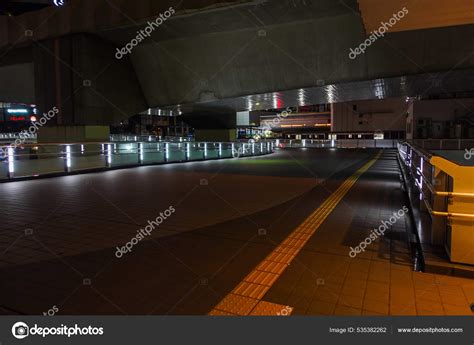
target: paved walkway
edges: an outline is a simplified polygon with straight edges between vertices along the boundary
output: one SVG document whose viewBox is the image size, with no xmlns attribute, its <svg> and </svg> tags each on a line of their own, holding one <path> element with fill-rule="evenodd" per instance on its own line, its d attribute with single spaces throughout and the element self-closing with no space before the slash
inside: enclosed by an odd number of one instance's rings
<svg viewBox="0 0 474 345">
<path fill-rule="evenodd" d="M 405 219 L 398 220 L 390 231 L 370 245 L 365 252 L 353 259 L 349 257 L 349 248 L 357 245 L 367 237 L 372 229 L 378 227 L 382 220 L 388 220 L 393 213 L 403 208 L 404 200 L 400 188 L 396 162 L 386 154 L 357 183 L 313 237 L 280 280 L 274 285 L 265 298 L 268 301 L 294 307 L 294 314 L 323 315 L 472 315 L 470 306 L 474 301 L 474 280 L 417 272 L 413 272 L 411 259 L 405 235 Z"/>
<path fill-rule="evenodd" d="M 7 314 L 41 314 L 56 306 L 59 314 L 172 314 L 203 315 L 209 313 L 251 272 L 352 175 L 375 155 L 376 151 L 342 150 L 285 150 L 268 157 L 143 168 L 0 185 L 0 198 L 3 209 L 0 237 L 0 270 L 3 280 L 0 290 L 0 312 Z M 349 249 L 363 240 L 373 228 L 404 205 L 394 158 L 385 156 L 359 179 L 284 271 L 261 298 L 264 303 L 254 314 L 267 315 L 281 314 L 340 315 L 365 314 L 471 314 L 469 306 L 474 297 L 474 281 L 412 272 L 411 259 L 404 236 L 406 224 L 400 219 L 387 234 L 354 259 L 349 258 Z M 158 228 L 150 238 L 137 244 L 132 251 L 120 259 L 115 258 L 116 246 L 123 245 L 152 219 L 173 204 L 177 211 Z"/>
</svg>

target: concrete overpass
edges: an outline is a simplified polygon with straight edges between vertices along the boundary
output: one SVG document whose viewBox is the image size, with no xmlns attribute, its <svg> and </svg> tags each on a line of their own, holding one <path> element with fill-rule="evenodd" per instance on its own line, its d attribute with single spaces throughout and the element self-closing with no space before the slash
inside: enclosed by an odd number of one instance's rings
<svg viewBox="0 0 474 345">
<path fill-rule="evenodd" d="M 446 11 L 449 22 L 424 1 L 394 1 L 392 6 L 395 13 L 406 6 L 408 13 L 393 26 L 390 33 L 372 43 L 365 52 L 354 59 L 349 58 L 350 49 L 358 47 L 377 26 L 377 22 L 390 20 L 392 8 L 380 8 L 366 0 L 330 1 L 203 1 L 143 1 L 140 7 L 122 1 L 72 1 L 62 8 L 50 8 L 20 16 L 0 19 L 2 56 L 0 60 L 0 78 L 7 81 L 0 86 L 0 94 L 8 100 L 36 103 L 44 110 L 59 105 L 63 111 L 58 124 L 112 124 L 150 107 L 162 107 L 201 103 L 231 106 L 238 110 L 259 108 L 285 96 L 287 105 L 301 103 L 301 94 L 318 95 L 310 100 L 339 101 L 401 95 L 413 96 L 426 92 L 446 93 L 472 91 L 472 70 L 474 63 L 471 49 L 474 39 L 474 19 L 468 3 L 460 1 L 452 6 L 467 14 L 456 19 Z M 177 12 L 134 49 L 131 55 L 119 60 L 115 58 L 116 49 L 124 46 L 133 39 L 149 20 L 155 19 L 169 7 L 174 7 Z M 428 22 L 421 23 L 415 19 L 420 11 L 435 11 Z M 461 83 L 443 83 L 452 72 L 464 78 Z M 18 79 L 31 81 L 26 89 Z M 343 92 L 348 84 L 355 92 Z"/>
</svg>

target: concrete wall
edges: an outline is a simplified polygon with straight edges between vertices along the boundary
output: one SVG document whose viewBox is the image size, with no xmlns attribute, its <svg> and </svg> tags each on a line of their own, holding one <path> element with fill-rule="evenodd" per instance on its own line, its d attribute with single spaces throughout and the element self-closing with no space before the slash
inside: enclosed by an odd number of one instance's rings
<svg viewBox="0 0 474 345">
<path fill-rule="evenodd" d="M 350 49 L 357 47 L 367 38 L 361 18 L 347 8 L 345 13 L 338 12 L 317 16 L 317 11 L 308 15 L 307 6 L 298 6 L 296 2 L 287 1 L 285 9 L 277 6 L 279 1 L 261 2 L 272 6 L 271 18 L 266 18 L 266 26 L 255 26 L 252 16 L 238 12 L 261 6 L 250 6 L 216 13 L 214 17 L 208 15 L 212 6 L 228 6 L 229 2 L 205 0 L 185 1 L 176 15 L 159 30 L 160 40 L 148 39 L 135 48 L 131 54 L 132 68 L 127 57 L 119 61 L 114 58 L 117 47 L 107 41 L 88 34 L 70 34 L 81 30 L 121 37 L 116 46 L 124 44 L 136 35 L 136 28 L 131 26 L 130 32 L 118 34 L 116 30 L 125 20 L 119 11 L 109 12 L 110 6 L 101 2 L 74 0 L 53 16 L 52 9 L 15 18 L 29 24 L 39 22 L 50 15 L 50 20 L 33 33 L 34 40 L 64 34 L 63 38 L 41 41 L 35 48 L 35 86 L 37 102 L 45 111 L 62 102 L 62 115 L 57 118 L 64 123 L 116 123 L 124 118 L 151 107 L 202 102 L 262 93 L 349 82 L 461 69 L 474 67 L 474 59 L 470 58 L 474 44 L 474 25 L 460 26 L 389 34 L 373 43 L 366 52 L 355 59 L 349 59 Z M 117 6 L 133 18 L 145 22 L 153 14 L 160 13 L 169 2 L 145 1 L 141 6 L 121 0 Z M 0 22 L 0 41 L 24 35 L 6 18 L 4 23 Z M 190 20 L 197 29 L 199 22 L 210 30 L 195 32 L 186 27 Z M 82 87 L 83 78 L 92 80 L 92 87 L 88 89 Z M 226 18 L 228 23 L 223 26 L 220 18 Z M 22 38 L 28 44 L 33 44 L 29 38 Z M 2 32 L 2 27 L 13 32 Z M 53 57 L 58 54 L 60 62 Z"/>
<path fill-rule="evenodd" d="M 195 137 L 196 141 L 221 142 L 231 142 L 236 140 L 237 136 L 235 129 L 195 129 Z"/>
<path fill-rule="evenodd" d="M 31 36 L 37 41 L 55 38 L 80 32 L 87 33 L 94 33 L 102 30 L 109 31 L 118 27 L 134 26 L 138 23 L 145 23 L 149 20 L 155 18 L 173 5 L 176 9 L 188 15 L 199 11 L 203 9 L 224 7 L 234 4 L 250 2 L 245 0 L 239 0 L 235 2 L 227 0 L 187 0 L 183 1 L 167 0 L 141 0 L 136 2 L 128 0 L 101 1 L 93 0 L 66 0 L 65 6 L 57 7 L 51 6 L 39 11 L 29 12 L 16 17 L 0 16 L 0 48 L 27 42 L 31 39 L 25 35 L 25 29 L 34 29 Z"/>
<path fill-rule="evenodd" d="M 425 100 L 414 102 L 415 120 L 425 118 L 429 118 L 435 121 L 452 121 L 461 116 L 474 112 L 474 99 L 458 99 Z"/>
<path fill-rule="evenodd" d="M 237 117 L 235 112 L 225 109 L 213 111 L 214 110 L 197 110 L 193 112 L 183 114 L 180 119 L 185 123 L 191 127 L 197 129 L 235 129 L 237 126 Z"/>
<path fill-rule="evenodd" d="M 405 131 L 407 113 L 409 105 L 403 98 L 391 98 L 386 100 L 358 101 L 332 104 L 332 132 L 363 132 L 386 131 Z"/>
<path fill-rule="evenodd" d="M 77 108 L 79 112 L 68 111 L 73 122 L 89 122 L 97 115 L 100 122 L 118 121 L 123 115 L 141 108 L 153 107 L 200 102 L 277 91 L 349 82 L 461 69 L 474 67 L 474 59 L 468 58 L 474 45 L 474 25 L 460 26 L 389 34 L 373 43 L 365 53 L 352 60 L 349 56 L 350 49 L 357 47 L 367 38 L 361 18 L 349 10 L 324 15 L 307 17 L 307 6 L 286 6 L 287 10 L 296 8 L 299 12 L 287 12 L 277 6 L 271 13 L 273 18 L 266 18 L 270 25 L 259 27 L 236 9 L 216 13 L 214 17 L 205 15 L 211 10 L 201 11 L 195 9 L 221 5 L 225 8 L 224 1 L 197 0 L 184 2 L 185 6 L 156 33 L 161 35 L 159 40 L 148 39 L 135 48 L 131 56 L 133 69 L 125 58 L 117 62 L 114 57 L 116 47 L 104 40 L 83 34 L 69 34 L 78 30 L 97 31 L 98 36 L 105 33 L 122 38 L 116 45 L 122 45 L 136 35 L 136 27 L 126 34 L 110 30 L 124 19 L 118 11 L 108 12 L 109 6 L 92 1 L 71 1 L 34 34 L 33 39 L 58 35 L 64 31 L 65 37 L 58 40 L 61 59 L 89 78 L 101 77 L 95 84 L 97 93 L 79 90 L 71 109 Z M 83 81 L 62 62 L 59 67 L 62 72 L 59 77 L 53 73 L 57 66 L 51 53 L 57 51 L 50 39 L 34 49 L 41 54 L 35 54 L 35 60 L 46 66 L 39 68 L 36 91 L 47 95 L 37 95 L 49 110 L 59 96 L 51 87 L 56 80 L 69 84 L 70 97 Z M 132 18 L 145 19 L 163 9 L 163 3 L 149 0 L 140 6 L 121 0 L 119 4 L 125 13 L 133 13 Z M 195 29 L 200 22 L 210 30 L 195 33 L 185 26 L 191 20 Z M 14 31 L 15 35 L 4 35 L 0 29 L 0 38 L 9 39 L 23 33 Z M 29 23 L 39 17 L 20 17 Z M 183 9 L 194 8 L 192 13 L 184 14 Z M 226 18 L 228 23 L 223 26 L 220 18 Z M 99 16 L 104 22 L 102 28 L 98 20 Z M 280 1 L 264 2 L 277 5 Z M 140 81 L 136 85 L 134 72 Z"/>
<path fill-rule="evenodd" d="M 359 18 L 352 14 L 319 19 L 307 22 L 298 22 L 266 27 L 266 37 L 259 37 L 257 28 L 236 31 L 216 33 L 137 46 L 132 55 L 132 60 L 147 101 L 152 106 L 189 103 L 296 88 L 314 86 L 319 79 L 328 81 L 360 80 L 366 77 L 363 60 L 354 63 L 348 58 L 349 48 L 364 36 L 364 30 Z"/>
<path fill-rule="evenodd" d="M 416 124 L 414 118 L 414 102 L 410 101 L 408 106 L 406 124 L 406 140 L 410 140 L 414 139 L 414 136 L 416 128 L 415 129 Z"/>
<path fill-rule="evenodd" d="M 117 124 L 131 116 L 143 111 L 148 108 L 132 66 L 127 57 L 119 61 L 115 58 L 115 46 L 94 36 L 81 34 L 44 42 L 36 46 L 34 51 L 35 61 L 35 83 L 37 99 L 37 103 L 41 111 L 47 111 L 55 106 L 61 110 L 57 117 L 57 124 L 62 125 L 106 125 Z"/>
<path fill-rule="evenodd" d="M 413 139 L 432 138 L 451 138 L 472 137 L 474 134 L 474 99 L 457 99 L 425 100 L 413 102 Z M 467 128 L 456 127 L 449 123 L 466 117 L 471 119 L 471 132 L 466 132 Z M 465 127 L 469 126 L 465 122 Z"/>
<path fill-rule="evenodd" d="M 110 142 L 110 130 L 108 126 L 57 126 L 55 127 L 45 127 L 38 129 L 38 143 L 76 143 L 99 142 Z"/>
<path fill-rule="evenodd" d="M 22 64 L 18 64 L 0 67 L 0 101 L 9 102 L 14 102 L 34 104 L 35 102 L 34 66 L 33 63 L 26 63 Z"/>
<path fill-rule="evenodd" d="M 466 59 L 474 42 L 474 26 L 452 27 L 390 34 L 372 44 L 365 53 L 352 60 L 349 56 L 350 49 L 357 47 L 367 38 L 360 18 L 351 13 L 305 21 L 267 26 L 265 36 L 259 36 L 257 28 L 198 35 L 192 37 L 142 44 L 133 51 L 132 60 L 148 103 L 152 106 L 159 106 L 198 102 L 314 86 L 321 82 L 325 85 L 443 71 L 474 67 L 474 59 Z"/>
</svg>

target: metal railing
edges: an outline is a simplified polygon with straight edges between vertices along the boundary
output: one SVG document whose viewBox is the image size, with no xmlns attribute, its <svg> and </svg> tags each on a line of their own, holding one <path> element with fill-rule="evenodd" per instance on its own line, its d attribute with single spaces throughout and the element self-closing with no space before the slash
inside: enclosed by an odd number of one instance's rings
<svg viewBox="0 0 474 345">
<path fill-rule="evenodd" d="M 164 141 L 169 142 L 187 142 L 194 141 L 187 137 L 173 137 L 167 136 L 165 137 L 153 135 L 146 135 L 114 134 L 110 134 L 110 141 L 115 142 L 160 142 Z"/>
<path fill-rule="evenodd" d="M 413 140 L 408 140 L 407 142 L 412 145 L 426 150 L 469 150 L 474 147 L 474 140 L 464 139 L 415 139 Z"/>
<path fill-rule="evenodd" d="M 174 142 L 188 142 L 193 140 L 187 137 L 170 137 L 168 136 L 164 137 L 152 135 L 142 135 L 120 134 L 111 134 L 109 138 L 110 142 L 159 142 L 163 141 Z M 29 134 L 26 136 L 21 137 L 19 132 L 14 133 L 0 133 L 0 141 L 12 143 L 17 139 L 21 139 L 23 143 L 36 143 L 37 138 L 37 134 Z"/>
<path fill-rule="evenodd" d="M 60 175 L 97 170 L 136 166 L 217 159 L 236 158 L 255 156 L 272 153 L 274 149 L 274 143 L 270 141 L 255 143 L 193 142 L 176 143 L 172 142 L 119 142 L 97 143 L 24 145 L 17 148 L 6 146 L 1 147 L 6 154 L 0 159 L 0 181 L 10 180 L 55 174 Z"/>
<path fill-rule="evenodd" d="M 452 160 L 440 156 L 436 153 L 432 154 L 409 143 L 400 143 L 398 148 L 402 172 L 412 208 L 415 210 L 418 232 L 424 243 L 443 247 L 448 255 L 451 262 L 474 265 L 474 257 L 472 236 L 471 232 L 474 227 L 474 188 L 471 182 L 474 175 L 474 167 L 461 165 Z"/>
<path fill-rule="evenodd" d="M 9 140 L 19 138 L 19 137 L 18 133 L 0 133 L 0 139 L 3 140 Z"/>
<path fill-rule="evenodd" d="M 431 162 L 432 154 L 420 148 L 415 147 L 409 143 L 398 143 L 398 150 L 404 164 L 406 170 L 414 183 L 417 187 L 421 198 L 430 214 L 434 216 L 449 217 L 474 218 L 474 214 L 468 213 L 449 212 L 446 210 L 435 210 L 433 205 L 435 196 L 447 197 L 446 204 L 452 203 L 452 198 L 457 197 L 469 198 L 474 200 L 474 193 L 465 193 L 446 191 L 447 185 L 440 186 L 440 179 L 435 178 L 434 168 Z"/>
<path fill-rule="evenodd" d="M 13 143 L 16 139 L 21 139 L 22 143 L 24 142 L 27 143 L 36 142 L 37 138 L 37 135 L 28 133 L 27 137 L 26 135 L 20 138 L 20 133 L 0 133 L 0 141 L 5 142 L 9 142 Z"/>
<path fill-rule="evenodd" d="M 397 148 L 398 140 L 384 140 L 362 139 L 345 139 L 329 140 L 305 139 L 301 140 L 277 139 L 276 142 L 277 147 L 284 148 Z"/>
</svg>

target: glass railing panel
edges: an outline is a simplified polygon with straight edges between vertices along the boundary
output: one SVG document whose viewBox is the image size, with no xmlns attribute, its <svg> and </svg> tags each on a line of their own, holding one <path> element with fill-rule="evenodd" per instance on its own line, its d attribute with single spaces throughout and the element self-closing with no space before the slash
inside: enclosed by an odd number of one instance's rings
<svg viewBox="0 0 474 345">
<path fill-rule="evenodd" d="M 8 176 L 8 160 L 5 158 L 7 157 L 1 157 L 0 160 L 0 180 L 2 179 L 6 179 Z"/>
<path fill-rule="evenodd" d="M 190 143 L 189 160 L 191 161 L 198 160 L 202 160 L 204 157 L 204 153 L 199 146 L 199 144 L 195 143 Z"/>
<path fill-rule="evenodd" d="M 61 173 L 65 171 L 65 152 L 63 152 L 63 147 L 59 145 L 44 145 L 42 146 L 27 146 L 23 148 L 17 148 L 14 150 L 15 158 L 10 168 L 13 170 L 13 176 L 18 177 L 24 177 L 37 176 L 52 173 Z"/>
<path fill-rule="evenodd" d="M 72 157 L 71 162 L 71 166 L 70 171 L 78 171 L 92 169 L 98 169 L 106 167 L 105 157 L 101 156 L 94 155 L 88 154 L 78 155 Z"/>
<path fill-rule="evenodd" d="M 164 147 L 165 145 L 161 143 L 146 143 L 142 144 L 142 153 L 141 157 L 143 164 L 148 164 L 161 163 L 165 162 L 165 156 Z"/>
<path fill-rule="evenodd" d="M 238 149 L 239 155 L 240 157 L 244 157 L 251 156 L 251 145 L 247 144 L 242 144 Z"/>
<path fill-rule="evenodd" d="M 106 157 L 104 151 L 102 151 L 103 146 L 99 144 L 86 144 L 82 145 L 70 145 L 71 156 L 70 163 L 70 171 L 78 171 L 92 169 L 98 169 L 106 167 Z"/>
<path fill-rule="evenodd" d="M 164 152 L 154 151 L 148 151 L 150 152 L 145 151 L 143 154 L 143 158 L 142 162 L 145 164 L 148 164 L 161 163 L 165 162 L 165 157 Z"/>
<path fill-rule="evenodd" d="M 57 157 L 55 158 L 46 158 L 35 160 L 23 159 L 15 160 L 14 163 L 13 173 L 14 177 L 27 177 L 45 175 L 45 174 L 62 173 L 65 171 L 64 160 L 62 157 Z"/>
<path fill-rule="evenodd" d="M 178 143 L 160 142 L 134 142 L 130 143 L 114 142 L 108 143 L 57 145 L 27 145 L 14 151 L 14 160 L 9 162 L 7 156 L 0 160 L 0 179 L 7 179 L 9 175 L 13 177 L 27 177 L 58 173 L 81 171 L 113 167 L 132 166 L 143 164 L 192 161 L 209 159 L 246 157 L 268 153 L 271 147 L 266 143 L 257 143 L 253 145 L 248 143 L 216 143 L 182 142 Z"/>
<path fill-rule="evenodd" d="M 107 157 L 108 163 L 110 167 L 115 167 L 136 165 L 140 163 L 139 150 L 139 143 L 115 143 L 113 144 L 106 144 L 105 150 Z"/>
<path fill-rule="evenodd" d="M 232 148 L 232 144 L 226 143 L 222 143 L 222 147 L 221 158 L 232 158 L 233 156 Z"/>
<path fill-rule="evenodd" d="M 217 143 L 208 143 L 206 147 L 206 159 L 215 159 L 219 158 L 219 144 Z"/>
<path fill-rule="evenodd" d="M 172 149 L 168 152 L 167 161 L 170 162 L 178 162 L 185 161 L 186 159 L 186 152 L 184 151 L 172 150 Z"/>
<path fill-rule="evenodd" d="M 26 149 L 16 149 L 14 160 L 9 162 L 8 164 L 14 177 L 24 177 L 37 176 L 49 173 L 59 173 L 65 171 L 65 162 L 63 154 L 60 150 L 52 150 L 48 147 L 44 147 L 38 150 L 28 148 Z"/>
<path fill-rule="evenodd" d="M 137 152 L 132 153 L 128 153 L 124 152 L 122 153 L 116 153 L 112 154 L 111 161 L 109 165 L 111 167 L 129 166 L 133 165 L 137 165 L 141 162 L 139 162 L 139 157 Z"/>
</svg>

